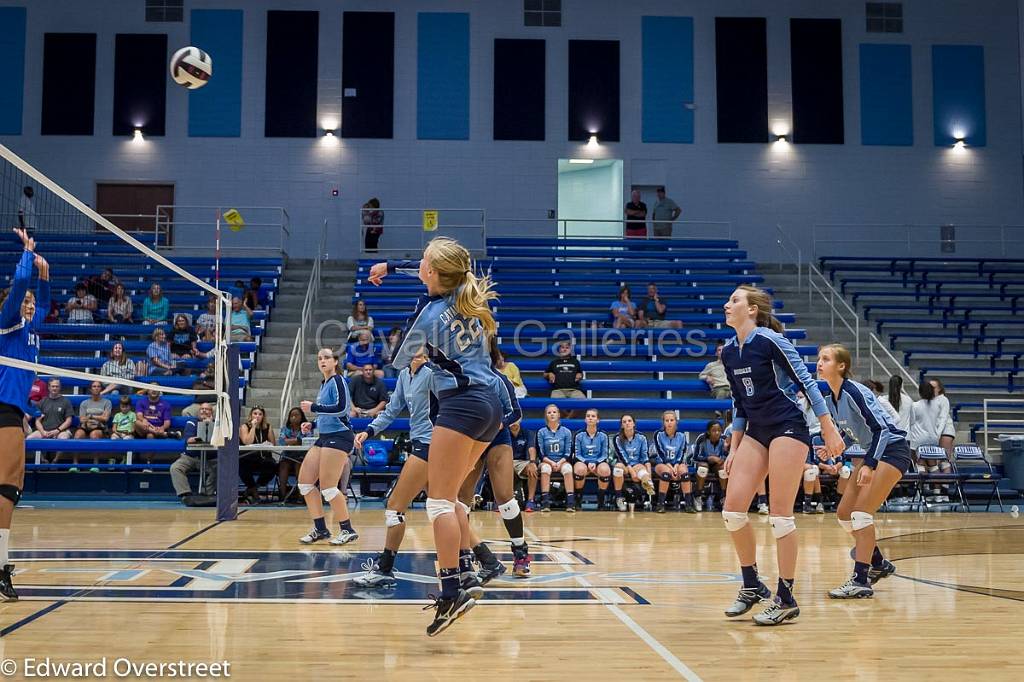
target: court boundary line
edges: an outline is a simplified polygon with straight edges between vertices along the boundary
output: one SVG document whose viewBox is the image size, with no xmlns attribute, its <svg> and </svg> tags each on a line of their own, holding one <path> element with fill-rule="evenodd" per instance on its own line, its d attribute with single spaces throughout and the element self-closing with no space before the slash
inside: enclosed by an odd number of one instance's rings
<svg viewBox="0 0 1024 682">
<path fill-rule="evenodd" d="M 70 600 L 66 599 L 62 599 L 36 611 L 8 626 L 0 630 L 0 638 L 4 637 L 10 634 L 24 626 L 68 603 Z"/>
<path fill-rule="evenodd" d="M 167 551 L 174 550 L 208 531 L 224 523 L 224 521 L 218 520 L 193 533 L 181 540 L 160 551 L 161 553 Z M 238 511 L 236 518 L 249 510 L 242 510 Z"/>
</svg>

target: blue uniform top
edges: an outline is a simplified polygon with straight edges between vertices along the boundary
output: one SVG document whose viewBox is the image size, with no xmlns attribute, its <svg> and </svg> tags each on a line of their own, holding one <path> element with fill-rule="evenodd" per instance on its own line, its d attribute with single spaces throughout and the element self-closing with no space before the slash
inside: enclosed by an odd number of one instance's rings
<svg viewBox="0 0 1024 682">
<path fill-rule="evenodd" d="M 310 408 L 311 413 L 316 414 L 316 427 L 321 435 L 336 433 L 350 430 L 349 419 L 349 408 L 351 401 L 348 385 L 345 379 L 339 375 L 335 375 L 322 382 L 316 402 Z"/>
<path fill-rule="evenodd" d="M 510 432 L 512 442 L 513 460 L 529 461 L 529 448 L 534 447 L 536 435 L 526 429 L 520 428 L 518 435 L 514 435 Z"/>
<path fill-rule="evenodd" d="M 614 445 L 616 454 L 621 461 L 630 466 L 647 463 L 649 460 L 649 445 L 646 437 L 639 433 L 635 433 L 631 440 L 626 440 L 624 436 L 618 434 L 614 439 Z"/>
<path fill-rule="evenodd" d="M 397 378 L 395 387 L 384 410 L 376 416 L 366 429 L 369 436 L 381 433 L 396 419 L 404 408 L 409 414 L 409 435 L 411 440 L 430 444 L 433 426 L 430 420 L 430 399 L 431 371 L 425 364 L 413 375 L 408 367 L 402 369 Z"/>
<path fill-rule="evenodd" d="M 837 395 L 833 395 L 827 384 L 822 383 L 822 389 L 829 394 L 828 407 L 838 427 L 843 432 L 851 433 L 858 444 L 865 449 L 865 465 L 874 468 L 878 458 L 890 444 L 905 440 L 908 435 L 893 423 L 889 414 L 878 402 L 870 389 L 855 381 L 845 378 Z"/>
<path fill-rule="evenodd" d="M 505 375 L 495 370 L 492 372 L 495 377 L 495 388 L 502 405 L 503 413 L 503 424 L 506 428 L 511 424 L 521 420 L 523 416 L 523 413 L 515 393 L 515 387 Z"/>
<path fill-rule="evenodd" d="M 702 434 L 695 442 L 692 449 L 691 458 L 692 461 L 706 463 L 709 457 L 714 456 L 725 460 L 725 448 L 726 440 L 724 435 L 720 437 L 718 443 L 714 445 L 706 435 Z"/>
<path fill-rule="evenodd" d="M 20 310 L 32 277 L 34 254 L 25 250 L 16 268 L 9 293 L 0 312 L 0 355 L 29 362 L 38 362 L 39 350 L 39 340 L 34 331 L 36 326 L 43 323 L 50 307 L 50 282 L 39 279 L 36 297 L 36 311 L 33 320 L 22 319 Z M 0 365 L 0 403 L 11 405 L 26 413 L 32 410 L 27 400 L 36 375 L 31 371 Z"/>
<path fill-rule="evenodd" d="M 574 440 L 574 455 L 576 460 L 589 464 L 596 464 L 608 461 L 609 457 L 609 440 L 606 433 L 598 431 L 592 436 L 584 429 L 577 433 Z"/>
<path fill-rule="evenodd" d="M 570 459 L 572 452 L 572 435 L 568 428 L 561 426 L 554 432 L 546 425 L 537 431 L 537 448 L 539 457 L 548 459 L 556 463 L 562 459 Z"/>
<path fill-rule="evenodd" d="M 683 462 L 685 458 L 687 449 L 687 437 L 685 432 L 678 431 L 670 438 L 664 430 L 659 430 L 654 437 L 654 454 L 653 461 L 657 464 L 677 465 Z"/>
<path fill-rule="evenodd" d="M 790 421 L 805 421 L 796 397 L 797 389 L 803 389 L 816 417 L 822 417 L 829 412 L 818 386 L 809 373 L 792 343 L 782 335 L 764 327 L 755 327 L 741 349 L 735 336 L 723 346 L 722 359 L 734 399 L 735 414 L 732 426 L 737 431 L 745 430 L 748 419 L 760 427 L 768 427 Z"/>
</svg>

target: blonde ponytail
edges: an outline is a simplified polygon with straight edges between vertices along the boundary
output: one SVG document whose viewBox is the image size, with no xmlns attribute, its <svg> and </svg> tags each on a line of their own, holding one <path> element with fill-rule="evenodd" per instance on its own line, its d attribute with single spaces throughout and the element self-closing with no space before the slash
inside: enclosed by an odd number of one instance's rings
<svg viewBox="0 0 1024 682">
<path fill-rule="evenodd" d="M 455 307 L 459 314 L 468 319 L 477 318 L 480 322 L 487 337 L 494 336 L 496 332 L 496 323 L 488 302 L 499 297 L 489 276 L 477 277 L 473 271 L 473 264 L 467 249 L 453 239 L 446 237 L 436 237 L 429 242 L 424 252 L 424 256 L 439 276 L 439 282 L 446 292 L 456 291 Z"/>
</svg>

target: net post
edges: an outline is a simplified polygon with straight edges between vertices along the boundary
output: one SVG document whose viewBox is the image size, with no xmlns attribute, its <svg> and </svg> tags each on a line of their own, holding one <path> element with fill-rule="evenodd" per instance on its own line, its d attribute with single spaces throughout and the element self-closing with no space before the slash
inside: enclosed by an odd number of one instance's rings
<svg viewBox="0 0 1024 682">
<path fill-rule="evenodd" d="M 227 346 L 226 358 L 228 381 L 225 388 L 229 395 L 233 428 L 230 438 L 218 452 L 217 475 L 217 521 L 234 521 L 238 515 L 238 496 L 239 434 L 240 402 L 238 389 L 239 381 L 240 350 L 238 344 L 230 342 Z"/>
</svg>

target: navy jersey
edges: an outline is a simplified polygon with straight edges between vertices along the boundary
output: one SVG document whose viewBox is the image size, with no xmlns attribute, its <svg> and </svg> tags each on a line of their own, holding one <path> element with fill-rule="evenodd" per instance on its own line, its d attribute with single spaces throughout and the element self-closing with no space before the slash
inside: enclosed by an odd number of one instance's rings
<svg viewBox="0 0 1024 682">
<path fill-rule="evenodd" d="M 609 459 L 609 441 L 608 436 L 604 432 L 598 431 L 592 436 L 585 430 L 577 433 L 574 440 L 574 455 L 576 460 L 589 464 L 595 464 L 605 462 Z"/>
<path fill-rule="evenodd" d="M 327 434 L 350 430 L 349 419 L 349 412 L 351 401 L 347 381 L 341 375 L 334 375 L 322 382 L 316 402 L 310 408 L 311 413 L 316 414 L 316 429 L 321 434 Z"/>
<path fill-rule="evenodd" d="M 820 417 L 830 413 L 818 387 L 792 343 L 782 335 L 764 327 L 756 327 L 745 341 L 741 349 L 735 336 L 726 343 L 722 351 L 722 360 L 733 394 L 735 413 L 733 428 L 738 431 L 744 430 L 748 419 L 762 428 L 790 421 L 804 422 L 804 417 L 796 396 L 798 388 L 804 390 L 815 416 Z"/>
<path fill-rule="evenodd" d="M 871 466 L 890 444 L 906 440 L 907 434 L 896 426 L 887 410 L 879 403 L 871 390 L 858 382 L 845 379 L 840 387 L 838 394 L 833 394 L 827 384 L 821 385 L 829 396 L 827 403 L 834 420 L 842 432 L 852 434 L 857 443 L 865 450 L 865 463 Z"/>
<path fill-rule="evenodd" d="M 694 462 L 706 463 L 709 457 L 714 456 L 724 460 L 726 456 L 725 451 L 726 440 L 724 436 L 720 437 L 717 444 L 713 443 L 704 433 L 695 442 L 692 450 L 691 459 Z"/>
<path fill-rule="evenodd" d="M 515 394 L 515 390 L 514 386 L 508 378 L 503 374 L 493 369 L 495 381 L 495 388 L 502 405 L 503 413 L 503 418 L 502 423 L 506 428 L 511 424 L 521 420 L 523 415 L 518 399 Z"/>
<path fill-rule="evenodd" d="M 537 446 L 538 456 L 556 462 L 562 459 L 570 459 L 572 452 L 572 435 L 568 428 L 561 426 L 554 432 L 546 425 L 537 431 Z"/>
<path fill-rule="evenodd" d="M 670 437 L 663 429 L 655 434 L 653 442 L 654 446 L 654 455 L 652 459 L 657 464 L 675 465 L 680 464 L 685 460 L 688 443 L 686 433 L 678 431 Z"/>
<path fill-rule="evenodd" d="M 38 362 L 39 350 L 39 340 L 34 331 L 37 325 L 42 324 L 50 308 L 50 285 L 48 281 L 39 279 L 36 297 L 36 310 L 33 320 L 22 318 L 20 310 L 32 277 L 34 254 L 28 251 L 24 251 L 19 262 L 7 297 L 0 312 L 0 355 L 23 361 Z M 32 371 L 0 365 L 0 402 L 16 407 L 26 414 L 32 410 L 27 399 L 36 376 Z"/>
<path fill-rule="evenodd" d="M 512 443 L 513 460 L 529 461 L 529 451 L 531 447 L 534 447 L 536 435 L 527 430 L 520 428 L 518 435 L 514 435 L 510 432 Z"/>
<path fill-rule="evenodd" d="M 385 431 L 404 409 L 409 412 L 409 436 L 411 440 L 426 443 L 431 442 L 433 426 L 430 420 L 430 369 L 422 365 L 415 375 L 411 374 L 409 367 L 402 369 L 398 376 L 395 387 L 384 410 L 375 417 L 366 430 L 370 437 Z"/>
<path fill-rule="evenodd" d="M 633 438 L 628 440 L 622 435 L 617 435 L 614 439 L 614 445 L 616 454 L 619 460 L 630 466 L 641 464 L 649 463 L 649 445 L 646 437 L 639 433 L 635 433 Z"/>
</svg>

